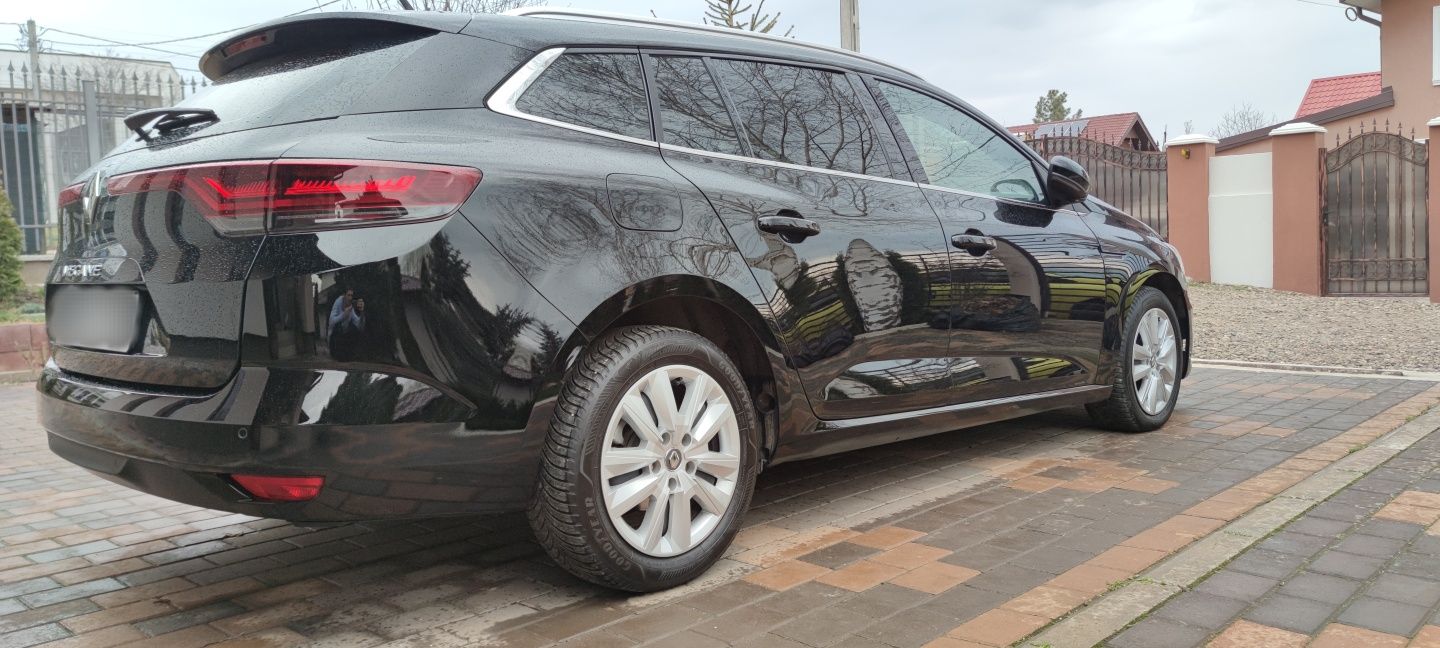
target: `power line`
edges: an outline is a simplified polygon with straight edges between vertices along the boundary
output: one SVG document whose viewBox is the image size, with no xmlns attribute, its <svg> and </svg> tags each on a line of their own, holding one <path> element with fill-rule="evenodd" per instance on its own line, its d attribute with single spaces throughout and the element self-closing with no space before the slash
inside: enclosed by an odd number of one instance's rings
<svg viewBox="0 0 1440 648">
<path fill-rule="evenodd" d="M 199 55 L 154 47 L 153 45 L 174 43 L 205 38 L 247 29 L 269 21 L 263 21 L 221 31 L 181 38 L 135 43 L 121 41 L 49 27 L 44 30 L 92 40 L 101 41 L 101 43 L 80 43 L 50 40 L 50 42 L 76 46 L 84 46 L 97 47 L 105 44 L 117 46 L 132 47 L 168 54 L 198 59 Z M 343 0 L 328 0 L 328 1 L 306 9 L 281 16 L 280 18 L 292 17 L 313 11 L 319 10 Z M 6 22 L 1 24 L 24 26 L 19 23 L 12 23 Z"/>
<path fill-rule="evenodd" d="M 120 41 L 79 33 L 53 28 L 47 28 L 47 31 L 52 31 L 63 34 L 100 41 L 113 45 L 132 47 L 180 56 L 192 57 L 193 58 L 198 55 L 180 52 Z M 81 43 L 66 43 L 74 45 L 86 45 Z M 97 46 L 97 44 L 88 44 L 91 46 Z"/>
<path fill-rule="evenodd" d="M 246 29 L 262 24 L 267 21 L 263 21 L 220 31 L 180 38 L 129 44 L 133 46 L 143 46 L 167 44 L 216 36 Z M 330 0 L 316 6 L 281 16 L 280 18 L 290 17 L 321 9 L 344 0 Z"/>
</svg>

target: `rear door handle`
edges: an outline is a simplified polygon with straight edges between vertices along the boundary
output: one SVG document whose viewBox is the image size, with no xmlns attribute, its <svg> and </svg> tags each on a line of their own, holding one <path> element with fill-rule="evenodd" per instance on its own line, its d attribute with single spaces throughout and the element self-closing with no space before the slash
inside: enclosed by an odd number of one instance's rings
<svg viewBox="0 0 1440 648">
<path fill-rule="evenodd" d="M 798 243 L 809 237 L 817 235 L 821 232 L 820 225 L 814 221 L 800 217 L 797 213 L 790 210 L 781 210 L 777 215 L 758 218 L 758 228 L 763 232 L 778 234 L 786 241 L 792 243 Z"/>
<path fill-rule="evenodd" d="M 972 255 L 979 256 L 994 250 L 996 247 L 995 239 L 978 233 L 967 233 L 952 236 L 951 241 L 953 246 L 957 248 L 971 253 Z"/>
</svg>

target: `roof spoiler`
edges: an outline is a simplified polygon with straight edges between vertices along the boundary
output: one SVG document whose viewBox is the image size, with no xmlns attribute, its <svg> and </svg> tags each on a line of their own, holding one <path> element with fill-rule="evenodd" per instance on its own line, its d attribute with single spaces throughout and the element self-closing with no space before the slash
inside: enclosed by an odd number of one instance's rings
<svg viewBox="0 0 1440 648">
<path fill-rule="evenodd" d="M 415 11 L 401 12 L 332 12 L 300 15 L 282 18 L 257 25 L 210 48 L 200 57 L 198 69 L 212 81 L 235 69 L 280 51 L 313 44 L 317 38 L 328 40 L 338 36 L 347 40 L 424 31 L 458 33 L 469 24 L 471 17 L 465 14 Z"/>
</svg>

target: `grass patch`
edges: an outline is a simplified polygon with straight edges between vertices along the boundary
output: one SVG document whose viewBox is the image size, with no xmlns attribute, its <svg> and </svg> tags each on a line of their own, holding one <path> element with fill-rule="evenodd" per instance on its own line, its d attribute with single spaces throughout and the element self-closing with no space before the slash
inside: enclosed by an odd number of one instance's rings
<svg viewBox="0 0 1440 648">
<path fill-rule="evenodd" d="M 43 288 L 34 288 L 28 287 L 19 299 L 0 305 L 0 324 L 19 323 L 43 323 L 45 319 L 45 312 Z"/>
</svg>

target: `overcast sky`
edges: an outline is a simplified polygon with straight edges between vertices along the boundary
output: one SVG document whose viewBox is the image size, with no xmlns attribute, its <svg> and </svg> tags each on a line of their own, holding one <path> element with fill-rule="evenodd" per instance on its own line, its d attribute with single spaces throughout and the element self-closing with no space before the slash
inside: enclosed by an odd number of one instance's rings
<svg viewBox="0 0 1440 648">
<path fill-rule="evenodd" d="M 1310 78 L 1379 69 L 1378 28 L 1346 20 L 1337 0 L 861 0 L 861 51 L 906 67 L 966 99 L 1006 124 L 1029 123 L 1036 98 L 1052 87 L 1068 91 L 1071 105 L 1091 114 L 1138 111 L 1159 139 L 1165 130 L 1175 137 L 1187 119 L 1206 132 L 1234 105 L 1248 102 L 1281 120 L 1292 117 Z M 28 3 L 11 0 L 0 4 L 0 22 L 17 23 L 33 17 L 56 50 L 104 54 L 107 48 L 127 56 L 170 60 L 188 76 L 195 66 L 195 57 L 109 45 L 54 29 L 132 43 L 172 39 L 232 28 L 316 6 L 317 0 L 52 0 Z M 766 11 L 782 11 L 782 25 L 794 25 L 797 39 L 838 46 L 839 0 L 766 0 Z M 662 18 L 699 21 L 704 0 L 554 0 L 550 4 L 640 14 L 653 10 Z M 195 56 L 222 36 L 155 46 Z M 20 38 L 16 26 L 0 24 L 0 45 L 12 45 Z M 363 7 L 365 0 L 346 0 L 329 8 L 338 9 L 347 1 Z"/>
</svg>

